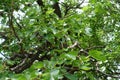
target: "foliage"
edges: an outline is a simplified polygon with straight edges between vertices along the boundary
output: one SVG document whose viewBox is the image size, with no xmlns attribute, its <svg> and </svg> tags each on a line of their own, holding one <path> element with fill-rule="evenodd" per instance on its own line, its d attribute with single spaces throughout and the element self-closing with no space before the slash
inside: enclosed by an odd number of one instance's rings
<svg viewBox="0 0 120 80">
<path fill-rule="evenodd" d="M 89 0 L 87 5 L 84 7 L 85 1 L 73 0 L 66 0 L 62 1 L 56 0 L 0 0 L 0 15 L 1 19 L 0 28 L 0 54 L 4 57 L 0 59 L 0 79 L 3 80 L 117 80 L 120 78 L 119 73 L 120 48 L 119 44 L 120 40 L 119 41 L 120 19 L 120 5 L 119 1 L 115 0 Z"/>
</svg>

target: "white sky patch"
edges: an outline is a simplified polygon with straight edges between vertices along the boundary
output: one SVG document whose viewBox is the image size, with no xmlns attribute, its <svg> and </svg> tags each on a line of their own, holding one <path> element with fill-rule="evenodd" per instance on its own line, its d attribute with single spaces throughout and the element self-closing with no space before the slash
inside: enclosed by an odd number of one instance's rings
<svg viewBox="0 0 120 80">
<path fill-rule="evenodd" d="M 0 44 L 2 44 L 5 40 L 6 39 L 0 39 Z"/>
<path fill-rule="evenodd" d="M 64 2 L 64 0 L 59 0 L 60 3 Z"/>
<path fill-rule="evenodd" d="M 3 58 L 4 60 L 4 57 L 5 59 L 4 54 L 2 50 L 0 53 L 0 58 Z"/>
<path fill-rule="evenodd" d="M 22 4 L 21 3 L 20 9 L 24 9 L 22 8 L 26 7 Z"/>
<path fill-rule="evenodd" d="M 76 10 L 78 13 L 82 13 L 84 11 L 80 9 L 76 9 Z"/>
<path fill-rule="evenodd" d="M 0 19 L 0 30 L 2 27 L 2 23 L 1 23 L 3 18 L 1 16 Z"/>
<path fill-rule="evenodd" d="M 25 13 L 20 10 L 16 11 L 13 12 L 15 18 L 17 18 L 22 19 L 25 15 Z"/>
<path fill-rule="evenodd" d="M 87 27 L 86 26 L 85 31 L 88 36 L 92 36 L 91 31 L 93 30 L 91 28 Z"/>
</svg>

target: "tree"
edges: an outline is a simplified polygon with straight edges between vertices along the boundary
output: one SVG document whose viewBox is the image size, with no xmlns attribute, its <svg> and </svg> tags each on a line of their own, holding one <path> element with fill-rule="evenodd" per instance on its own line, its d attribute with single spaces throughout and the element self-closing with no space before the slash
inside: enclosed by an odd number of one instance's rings
<svg viewBox="0 0 120 80">
<path fill-rule="evenodd" d="M 110 80 L 108 79 L 116 80 L 120 78 L 119 74 L 119 63 L 120 57 L 119 48 L 120 48 L 119 44 L 120 40 L 119 41 L 120 15 L 120 6 L 119 1 L 115 0 L 89 0 L 88 5 L 84 6 L 86 0 L 81 1 L 79 0 L 66 0 L 62 1 L 56 0 L 0 0 L 0 15 L 1 19 L 0 32 L 0 38 L 1 42 L 0 47 L 0 53 L 4 58 L 0 58 L 0 79 L 3 80 L 13 79 L 22 80 Z"/>
</svg>

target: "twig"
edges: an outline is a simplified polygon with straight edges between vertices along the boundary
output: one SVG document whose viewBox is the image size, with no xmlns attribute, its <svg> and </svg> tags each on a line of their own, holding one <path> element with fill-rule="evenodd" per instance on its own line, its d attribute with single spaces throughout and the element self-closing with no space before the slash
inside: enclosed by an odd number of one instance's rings
<svg viewBox="0 0 120 80">
<path fill-rule="evenodd" d="M 70 6 L 64 3 L 63 2 L 65 9 L 66 7 L 65 13 L 65 17 L 67 15 L 68 11 L 72 9 L 81 8 L 80 6 L 84 3 L 85 0 L 81 0 L 83 1 L 75 6 L 71 6 L 70 4 Z"/>
<path fill-rule="evenodd" d="M 120 78 L 120 76 L 114 76 L 113 77 L 114 73 L 110 74 L 105 73 L 100 71 L 101 70 L 94 70 L 108 77 L 116 78 Z"/>
<path fill-rule="evenodd" d="M 78 42 L 76 40 L 75 43 L 67 48 L 70 49 L 71 49 L 77 46 L 78 44 Z"/>
<path fill-rule="evenodd" d="M 6 35 L 7 32 L 0 32 L 0 38 L 7 39 L 8 37 Z"/>
<path fill-rule="evenodd" d="M 85 53 L 85 55 L 88 55 L 88 51 L 84 50 L 85 49 L 81 49 L 80 48 L 79 53 Z"/>
<path fill-rule="evenodd" d="M 22 27 L 17 21 L 15 18 L 14 16 L 14 18 L 16 23 L 20 30 L 21 28 L 22 30 Z"/>
<path fill-rule="evenodd" d="M 3 53 L 0 53 L 4 58 L 8 59 L 10 58 L 6 57 Z"/>
<path fill-rule="evenodd" d="M 92 49 L 101 48 L 105 48 L 105 46 L 92 46 L 94 47 L 90 47 L 84 50 L 88 51 Z"/>
<path fill-rule="evenodd" d="M 20 39 L 17 34 L 14 28 L 13 23 L 13 10 L 14 12 L 13 5 L 13 0 L 12 0 L 11 5 L 10 11 L 9 14 L 9 25 L 12 30 L 14 35 L 18 40 L 19 42 L 20 40 Z"/>
<path fill-rule="evenodd" d="M 83 1 L 75 7 L 73 8 L 78 8 L 83 4 L 85 0 L 81 0 Z"/>
</svg>

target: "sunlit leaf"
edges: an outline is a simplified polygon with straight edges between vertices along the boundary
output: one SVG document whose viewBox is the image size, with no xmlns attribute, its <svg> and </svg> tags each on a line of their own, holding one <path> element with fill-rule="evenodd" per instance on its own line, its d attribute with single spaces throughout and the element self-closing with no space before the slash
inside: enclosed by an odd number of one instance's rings
<svg viewBox="0 0 120 80">
<path fill-rule="evenodd" d="M 89 50 L 89 55 L 98 60 L 105 61 L 106 60 L 106 56 L 101 52 L 96 50 L 91 50 L 90 52 Z"/>
</svg>

